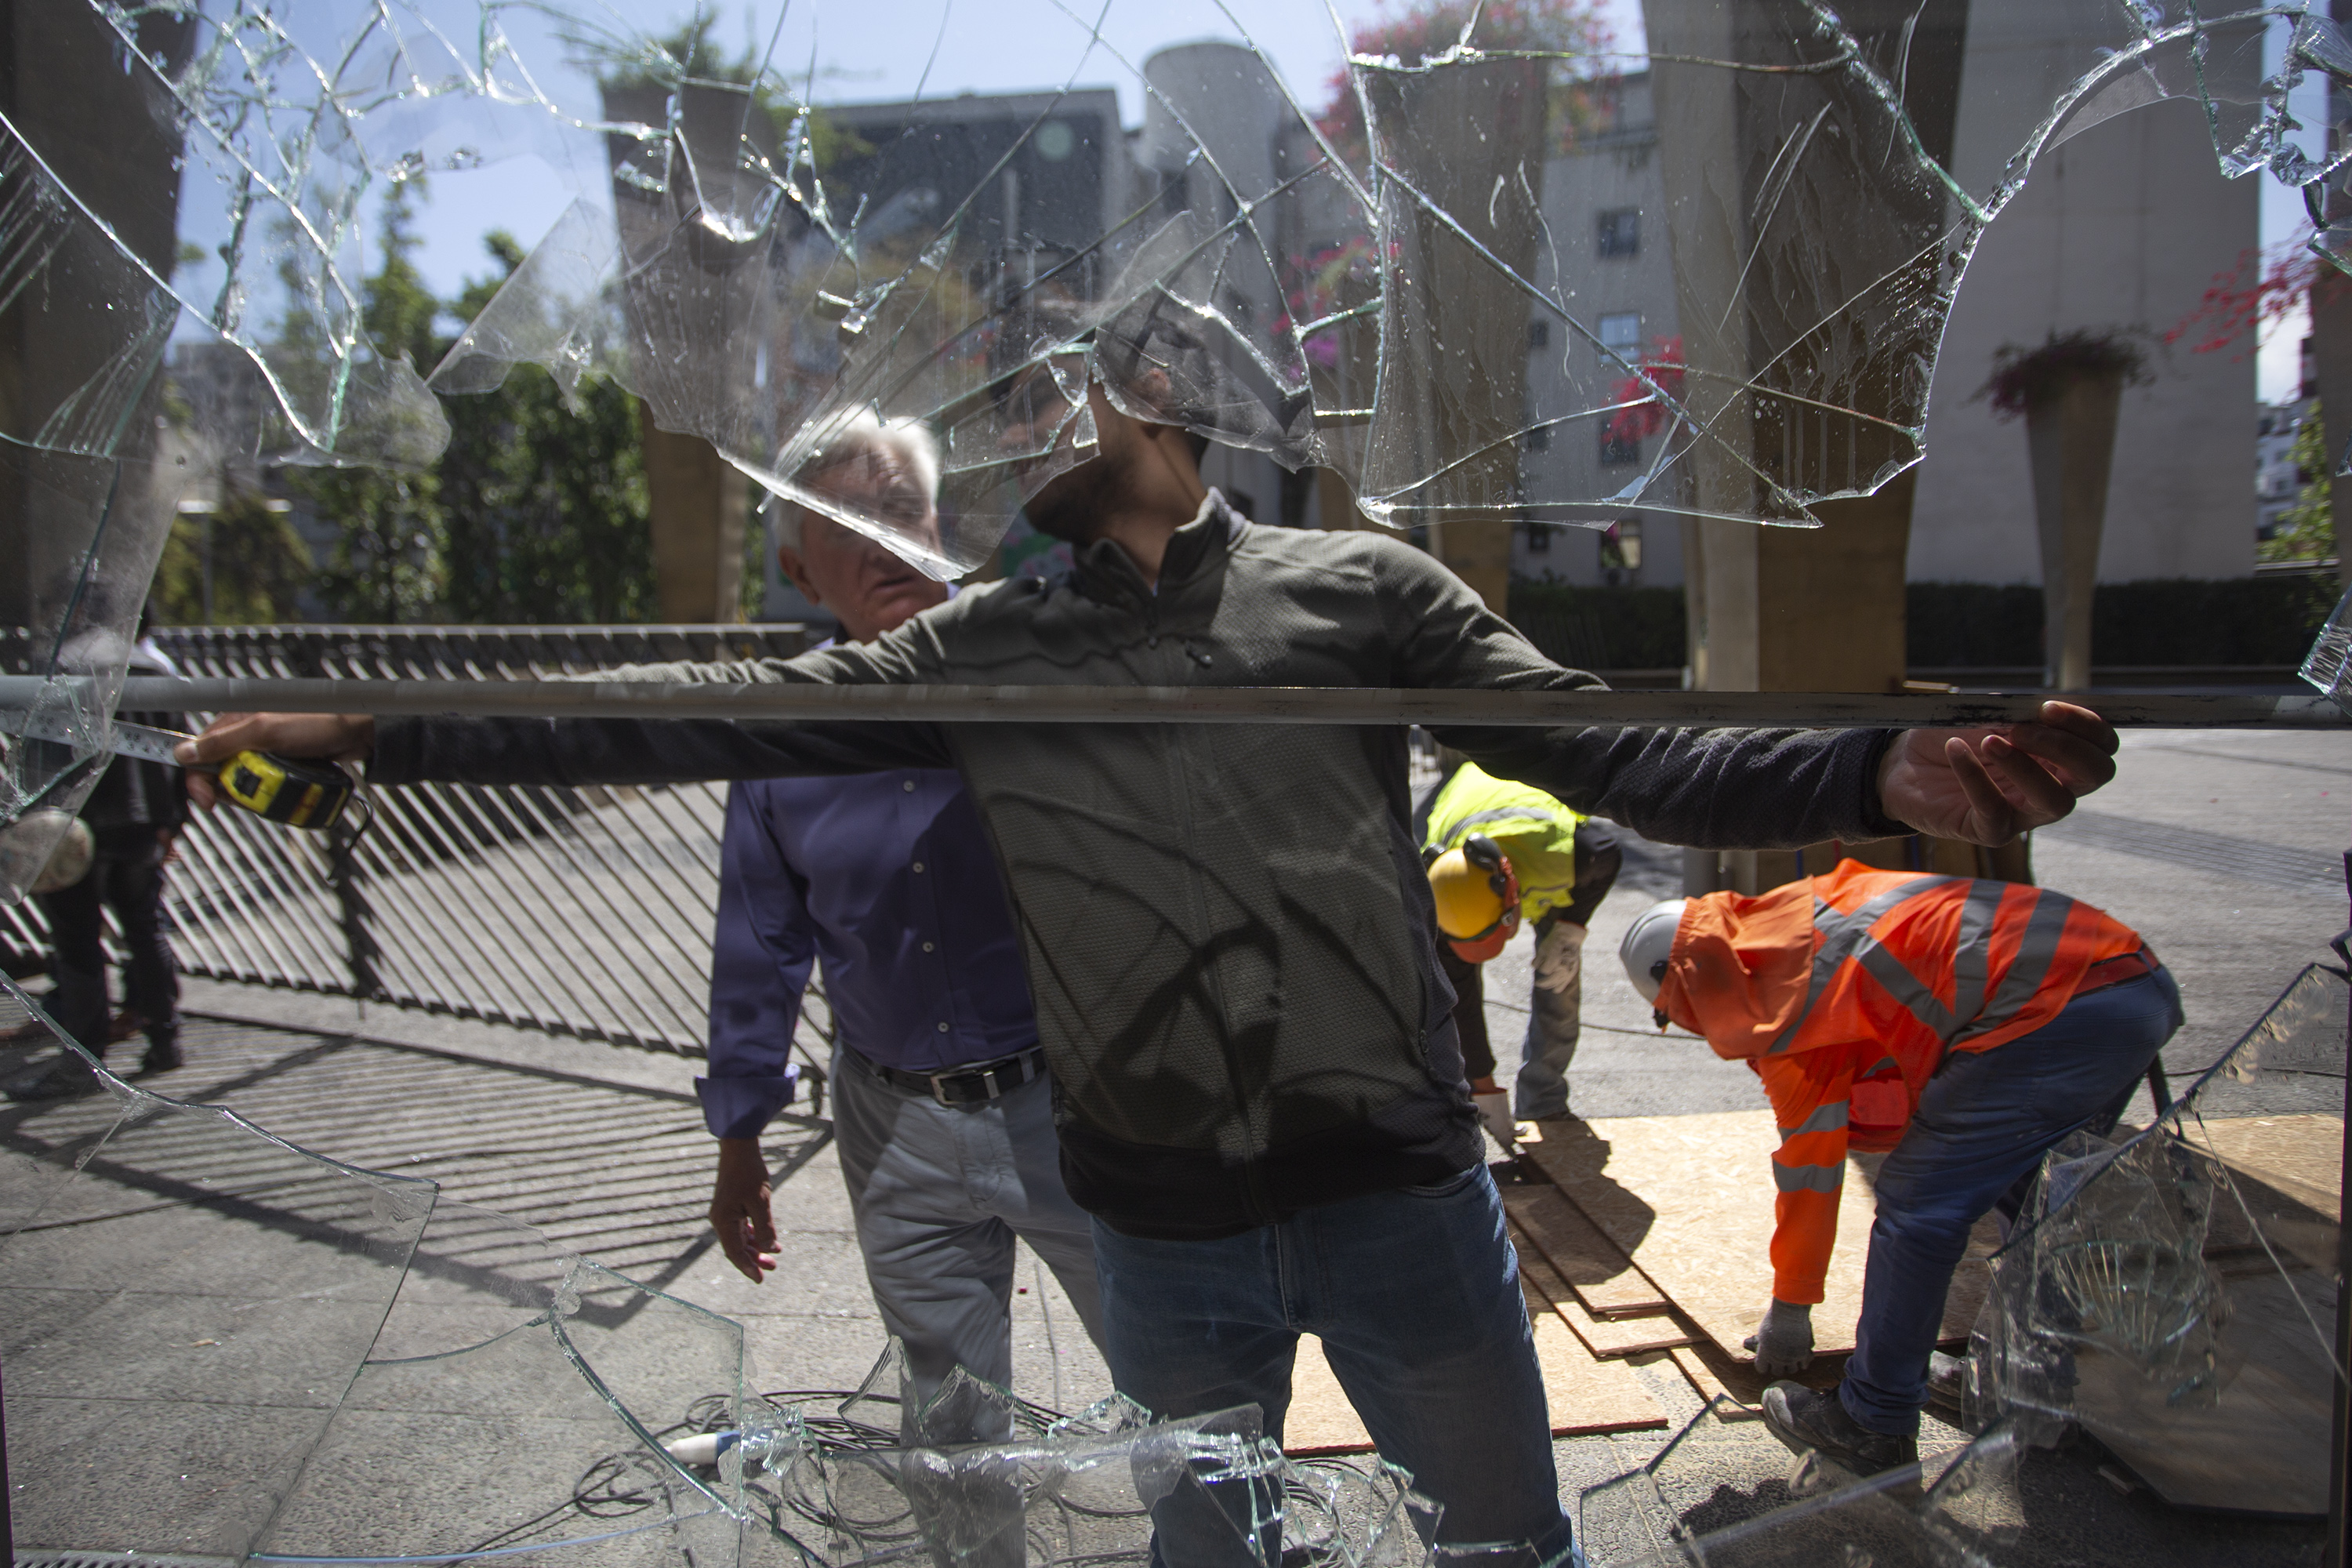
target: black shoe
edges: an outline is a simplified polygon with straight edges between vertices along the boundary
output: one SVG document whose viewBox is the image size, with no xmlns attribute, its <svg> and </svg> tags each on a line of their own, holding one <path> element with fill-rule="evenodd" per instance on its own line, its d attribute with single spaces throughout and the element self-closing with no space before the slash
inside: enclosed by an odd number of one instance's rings
<svg viewBox="0 0 2352 1568">
<path fill-rule="evenodd" d="M 42 1068 L 22 1075 L 4 1087 L 8 1099 L 21 1102 L 54 1100 L 75 1098 L 96 1092 L 100 1087 L 100 1079 L 79 1057 L 69 1053 Z"/>
<path fill-rule="evenodd" d="M 1878 1434 L 1863 1427 L 1850 1416 L 1834 1393 L 1823 1394 L 1788 1380 L 1768 1385 L 1762 1397 L 1763 1417 L 1769 1430 L 1794 1453 L 1813 1452 L 1860 1478 L 1918 1462 L 1916 1438 Z"/>
<path fill-rule="evenodd" d="M 1927 1405 L 1937 1416 L 1955 1427 L 1965 1427 L 1965 1416 L 1971 1367 L 1968 1360 L 1938 1351 L 1931 1352 L 1927 1384 Z"/>
<path fill-rule="evenodd" d="M 139 1076 L 148 1076 L 174 1070 L 184 1065 L 184 1058 L 175 1042 L 150 1042 L 139 1069 Z"/>
</svg>

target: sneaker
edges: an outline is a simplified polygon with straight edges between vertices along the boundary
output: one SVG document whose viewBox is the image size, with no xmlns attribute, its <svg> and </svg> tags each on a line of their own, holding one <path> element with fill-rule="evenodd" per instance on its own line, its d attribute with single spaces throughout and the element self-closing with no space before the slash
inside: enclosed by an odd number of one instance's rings
<svg viewBox="0 0 2352 1568">
<path fill-rule="evenodd" d="M 1885 1435 L 1866 1430 L 1852 1418 L 1834 1392 L 1824 1394 L 1788 1380 L 1769 1384 L 1762 1397 L 1763 1419 L 1769 1431 L 1795 1454 L 1812 1452 L 1861 1478 L 1918 1462 L 1916 1437 Z"/>
<path fill-rule="evenodd" d="M 100 1079 L 77 1055 L 68 1054 L 36 1070 L 22 1075 L 4 1087 L 7 1098 L 19 1102 L 55 1100 L 79 1097 L 98 1091 Z"/>
</svg>

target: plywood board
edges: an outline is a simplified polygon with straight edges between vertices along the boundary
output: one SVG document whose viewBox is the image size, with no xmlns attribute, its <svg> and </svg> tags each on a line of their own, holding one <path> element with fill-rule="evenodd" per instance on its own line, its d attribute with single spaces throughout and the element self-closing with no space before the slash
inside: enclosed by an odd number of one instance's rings
<svg viewBox="0 0 2352 1568">
<path fill-rule="evenodd" d="M 1670 1315 L 1662 1313 L 1616 1319 L 1600 1319 L 1585 1310 L 1561 1279 L 1532 1244 L 1515 1235 L 1522 1274 L 1530 1287 L 1531 1310 L 1538 1298 L 1564 1322 L 1590 1352 L 1601 1359 L 1668 1349 L 1693 1342 L 1696 1333 Z"/>
<path fill-rule="evenodd" d="M 1664 1291 L 1637 1269 L 1624 1251 L 1601 1232 L 1587 1216 L 1555 1186 L 1538 1184 L 1514 1184 L 1502 1188 L 1506 1207 L 1512 1220 L 1543 1255 L 1588 1310 L 1600 1317 L 1660 1312 L 1668 1306 Z"/>
<path fill-rule="evenodd" d="M 1730 1405 L 1718 1407 L 1725 1420 L 1759 1420 L 1762 1413 L 1758 1401 L 1761 1389 L 1735 1390 L 1727 1377 L 1720 1375 L 1696 1347 L 1682 1347 L 1664 1353 L 1661 1359 L 1668 1361 L 1684 1377 L 1704 1404 L 1720 1399 L 1729 1399 Z M 1746 1382 L 1756 1383 L 1751 1373 Z"/>
<path fill-rule="evenodd" d="M 1667 1415 L 1630 1363 L 1622 1359 L 1603 1361 L 1591 1355 L 1558 1315 L 1539 1310 L 1531 1296 L 1530 1315 L 1538 1362 L 1542 1371 L 1552 1433 L 1556 1437 L 1664 1428 Z"/>
<path fill-rule="evenodd" d="M 1283 1426 L 1285 1452 L 1294 1456 L 1370 1452 L 1374 1446 L 1325 1358 L 1319 1340 L 1308 1334 L 1300 1338 L 1293 1371 L 1291 1403 Z"/>
<path fill-rule="evenodd" d="M 1722 1352 L 1738 1358 L 1771 1296 L 1772 1272 L 1769 1258 L 1776 1193 L 1769 1161 L 1780 1140 L 1771 1110 L 1762 1108 L 1748 1111 L 1595 1121 L 1582 1147 L 1563 1137 L 1546 1141 L 1576 1152 L 1567 1164 L 1578 1179 L 1561 1189 Z M 1850 1159 L 1824 1299 L 1812 1311 L 1817 1354 L 1852 1351 L 1874 1214 L 1869 1178 L 1874 1157 Z M 1947 1301 L 1942 1338 L 1946 1343 L 1966 1340 L 1989 1283 L 1982 1259 L 1995 1246 L 1992 1226 L 1981 1221 Z"/>
<path fill-rule="evenodd" d="M 2327 1510 L 2332 1379 L 2326 1352 L 2305 1316 L 2306 1310 L 2326 1326 L 2334 1323 L 2334 1288 L 2308 1273 L 2290 1280 L 2276 1274 L 2231 1285 L 2232 1317 L 2224 1331 L 2223 1364 L 2242 1356 L 2243 1363 L 2210 1410 L 2168 1406 L 2165 1384 L 2147 1379 L 2117 1358 L 2092 1352 L 2079 1353 L 2076 1410 L 2081 1422 L 2158 1495 L 2177 1506 L 2278 1515 L 2324 1516 Z M 2298 1306 L 2294 1284 L 2303 1287 L 2304 1300 Z"/>
<path fill-rule="evenodd" d="M 2340 1117 L 2315 1114 L 2210 1120 L 2191 1131 L 2191 1141 L 2202 1142 L 2235 1171 L 2248 1174 L 2334 1221 L 2339 1218 L 2344 1124 Z"/>
<path fill-rule="evenodd" d="M 1663 1428 L 1668 1422 L 1664 1412 L 1632 1367 L 1622 1360 L 1602 1362 L 1591 1355 L 1556 1315 L 1538 1310 L 1530 1314 L 1554 1436 L 1578 1436 Z M 1301 1336 L 1293 1373 L 1291 1405 L 1285 1422 L 1284 1451 L 1295 1456 L 1370 1452 L 1374 1447 L 1313 1336 Z"/>
</svg>

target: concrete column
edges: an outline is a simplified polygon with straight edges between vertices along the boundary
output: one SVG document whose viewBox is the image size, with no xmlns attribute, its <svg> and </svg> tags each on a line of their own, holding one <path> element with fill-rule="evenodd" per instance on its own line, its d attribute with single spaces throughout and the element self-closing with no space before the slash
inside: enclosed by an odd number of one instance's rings
<svg viewBox="0 0 2352 1568">
<path fill-rule="evenodd" d="M 2064 690 L 2086 690 L 2091 681 L 2092 619 L 2101 538 L 2107 499 L 2122 382 L 2119 376 L 2075 377 L 2027 410 L 2027 420 L 2045 605 L 2044 685 Z"/>
<path fill-rule="evenodd" d="M 1874 343 L 1868 363 L 1842 360 L 1813 339 L 1810 313 L 1828 302 L 1804 292 L 1815 274 L 1864 279 L 1915 268 L 1922 289 L 1936 286 L 1919 245 L 1947 222 L 1939 190 L 1890 191 L 1853 168 L 1815 159 L 1805 199 L 1824 210 L 1868 200 L 1877 221 L 1841 233 L 1786 222 L 1759 229 L 1759 215 L 1780 211 L 1756 185 L 1775 174 L 1791 135 L 1786 93 L 1756 91 L 1754 78 L 1698 60 L 1790 64 L 1779 6 L 1648 7 L 1659 145 L 1693 421 L 1710 435 L 1685 456 L 1685 500 L 1700 517 L 1683 525 L 1692 681 L 1705 690 L 1899 691 L 1906 674 L 1906 566 L 1916 470 L 1906 469 L 1868 494 L 1811 504 L 1821 528 L 1770 526 L 1728 519 L 1785 514 L 1776 484 L 1812 494 L 1855 489 L 1907 455 L 1907 440 L 1870 419 L 1832 415 L 1837 404 L 1882 419 L 1905 407 L 1904 356 L 1894 343 Z M 1895 47 L 1910 64 L 1903 86 L 1912 128 L 1931 157 L 1950 161 L 1966 0 L 1937 0 L 1923 8 L 1858 0 L 1839 12 L 1868 54 Z M 1876 847 L 1818 846 L 1800 851 L 1692 851 L 1685 857 L 1686 890 L 1754 892 L 1830 868 L 1842 852 L 1890 867 L 1978 866 L 1973 848 L 1905 838 Z M 1742 389 L 1757 374 L 1788 383 L 1797 396 L 1755 395 Z M 1808 390 L 1807 372 L 1835 395 Z"/>
<path fill-rule="evenodd" d="M 740 619 L 741 576 L 749 505 L 748 481 L 704 439 L 658 429 L 643 403 L 639 407 L 660 618 L 672 623 L 731 623 Z"/>
</svg>

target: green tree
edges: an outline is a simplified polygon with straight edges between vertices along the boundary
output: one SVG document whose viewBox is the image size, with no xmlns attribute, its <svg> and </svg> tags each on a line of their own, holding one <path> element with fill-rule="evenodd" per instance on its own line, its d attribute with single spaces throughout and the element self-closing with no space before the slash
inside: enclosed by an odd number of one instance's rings
<svg viewBox="0 0 2352 1568">
<path fill-rule="evenodd" d="M 2330 468 L 2320 406 L 2315 399 L 2300 426 L 2291 453 L 2303 485 L 2297 502 L 2281 517 L 2281 525 L 2272 537 L 2258 543 L 2258 558 L 2263 561 L 2326 560 L 2337 555 L 2327 476 Z"/>
<path fill-rule="evenodd" d="M 635 399 L 609 380 L 583 382 L 575 407 L 568 407 L 557 383 L 539 365 L 517 365 L 497 392 L 446 400 L 453 437 L 439 467 L 440 496 L 446 513 L 447 606 L 458 620 L 480 623 L 628 622 L 649 618 L 656 605 L 646 489 Z M 477 317 L 526 254 L 511 235 L 497 230 L 483 241 L 500 271 L 470 283 L 453 308 L 464 320 Z"/>
<path fill-rule="evenodd" d="M 289 473 L 289 484 L 337 528 L 337 539 L 318 581 L 320 593 L 341 620 L 366 623 L 425 622 L 438 617 L 445 578 L 446 522 L 437 474 L 368 467 L 311 468 Z M 414 232 L 415 195 L 422 194 L 422 181 L 395 183 L 385 195 L 383 211 L 381 267 L 362 286 L 362 326 L 380 353 L 405 358 L 414 368 L 428 372 L 445 346 L 433 330 L 442 310 L 410 258 L 422 243 Z"/>
<path fill-rule="evenodd" d="M 312 571 L 310 552 L 281 503 L 275 506 L 251 491 L 232 490 L 211 518 L 183 515 L 175 521 L 166 541 L 150 598 L 160 622 L 172 625 L 268 625 L 294 619 L 298 599 Z M 210 556 L 210 605 L 206 605 L 206 555 Z"/>
</svg>

